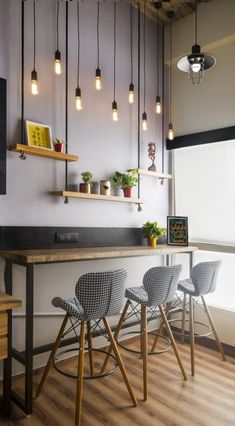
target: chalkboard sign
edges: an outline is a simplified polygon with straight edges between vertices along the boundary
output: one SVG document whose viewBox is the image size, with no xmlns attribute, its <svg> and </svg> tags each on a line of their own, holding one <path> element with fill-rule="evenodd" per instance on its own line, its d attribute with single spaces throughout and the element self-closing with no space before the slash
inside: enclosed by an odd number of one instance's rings
<svg viewBox="0 0 235 426">
<path fill-rule="evenodd" d="M 188 244 L 188 218 L 186 217 L 172 216 L 168 216 L 167 219 L 167 244 L 170 245 L 174 245 L 187 246 Z"/>
</svg>

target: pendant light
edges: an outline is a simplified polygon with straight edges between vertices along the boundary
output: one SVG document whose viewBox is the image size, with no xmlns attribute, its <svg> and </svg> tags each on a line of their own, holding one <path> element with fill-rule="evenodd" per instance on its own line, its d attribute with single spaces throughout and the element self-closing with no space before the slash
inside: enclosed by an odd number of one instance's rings
<svg viewBox="0 0 235 426">
<path fill-rule="evenodd" d="M 130 51 L 131 69 L 131 82 L 129 86 L 129 92 L 128 99 L 130 104 L 133 104 L 134 102 L 134 93 L 133 74 L 133 11 L 132 0 L 131 0 L 130 5 Z"/>
<path fill-rule="evenodd" d="M 161 114 L 162 110 L 161 98 L 159 93 L 160 91 L 160 25 L 159 14 L 159 10 L 162 6 L 162 4 L 161 2 L 157 2 L 156 4 L 155 2 L 155 7 L 157 10 L 157 59 L 158 63 L 157 80 L 157 87 L 156 106 L 156 112 L 157 114 Z"/>
<path fill-rule="evenodd" d="M 77 3 L 77 49 L 78 47 L 77 56 L 77 86 L 75 92 L 75 102 L 76 108 L 78 111 L 82 110 L 83 106 L 82 105 L 81 90 L 79 86 L 80 70 L 80 19 L 79 0 Z"/>
<path fill-rule="evenodd" d="M 56 28 L 56 43 L 57 47 L 55 53 L 55 57 L 54 70 L 56 75 L 60 75 L 62 73 L 61 62 L 61 53 L 59 50 L 59 12 L 60 0 L 58 0 L 57 3 L 57 9 L 56 14 L 57 16 L 56 21 L 57 19 Z"/>
<path fill-rule="evenodd" d="M 34 45 L 33 64 L 33 69 L 31 73 L 31 92 L 33 95 L 37 95 L 39 92 L 38 84 L 38 80 L 37 73 L 35 65 L 36 61 L 36 1 L 34 0 L 33 3 L 33 22 L 34 30 L 33 34 L 34 40 Z"/>
<path fill-rule="evenodd" d="M 177 62 L 177 67 L 182 71 L 188 73 L 189 79 L 191 83 L 195 85 L 200 84 L 203 80 L 204 75 L 204 71 L 205 71 L 213 67 L 216 63 L 215 57 L 205 53 L 201 53 L 201 47 L 197 43 L 197 0 L 195 0 L 195 43 L 192 48 L 191 54 L 183 57 Z"/>
<path fill-rule="evenodd" d="M 173 140 L 174 138 L 174 133 L 171 115 L 171 101 L 172 81 L 172 19 L 173 19 L 175 15 L 173 11 L 169 11 L 167 14 L 167 16 L 170 20 L 170 57 L 169 76 L 169 119 L 168 134 L 168 138 L 169 140 Z"/>
<path fill-rule="evenodd" d="M 100 9 L 100 4 L 98 0 L 97 5 L 97 66 L 95 76 L 95 86 L 96 90 L 100 90 L 101 88 L 101 71 L 99 65 L 99 52 L 100 48 L 99 43 L 99 27 Z"/>
<path fill-rule="evenodd" d="M 112 115 L 113 121 L 117 121 L 119 120 L 118 115 L 118 110 L 117 103 L 115 99 L 116 91 L 116 0 L 114 3 L 114 96 L 112 104 Z"/>
<path fill-rule="evenodd" d="M 145 38 L 146 34 L 146 1 L 144 1 L 144 15 L 143 34 L 143 48 L 144 52 L 143 56 L 144 56 L 143 60 L 144 66 L 144 111 L 142 115 L 142 129 L 143 131 L 147 131 L 148 130 L 147 121 L 147 114 L 145 110 L 146 102 L 146 53 L 145 55 L 146 47 L 146 42 Z"/>
</svg>

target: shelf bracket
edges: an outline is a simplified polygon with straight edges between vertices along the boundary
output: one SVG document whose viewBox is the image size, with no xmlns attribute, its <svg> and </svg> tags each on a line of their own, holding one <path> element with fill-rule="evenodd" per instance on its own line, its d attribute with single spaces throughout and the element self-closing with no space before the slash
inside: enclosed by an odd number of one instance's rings
<svg viewBox="0 0 235 426">
<path fill-rule="evenodd" d="M 24 151 L 20 151 L 19 159 L 20 158 L 22 160 L 26 160 L 27 157 L 26 156 Z"/>
</svg>

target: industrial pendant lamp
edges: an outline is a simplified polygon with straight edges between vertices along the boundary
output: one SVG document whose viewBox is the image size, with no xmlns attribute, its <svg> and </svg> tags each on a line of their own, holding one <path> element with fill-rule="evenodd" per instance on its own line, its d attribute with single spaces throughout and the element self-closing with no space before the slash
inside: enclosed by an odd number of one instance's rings
<svg viewBox="0 0 235 426">
<path fill-rule="evenodd" d="M 169 11 L 167 14 L 167 16 L 170 20 L 170 57 L 169 76 L 169 119 L 168 134 L 168 138 L 169 140 L 173 140 L 174 138 L 174 133 L 171 115 L 171 103 L 172 81 L 172 19 L 173 19 L 175 15 L 173 11 Z"/>
<path fill-rule="evenodd" d="M 157 10 L 157 44 L 158 42 L 157 51 L 158 68 L 157 75 L 157 87 L 156 106 L 156 112 L 157 114 L 161 114 L 162 110 L 162 107 L 161 100 L 159 92 L 160 92 L 160 27 L 159 14 L 159 10 L 162 6 L 162 4 L 161 2 L 157 2 L 156 4 L 155 2 L 155 7 Z"/>
<path fill-rule="evenodd" d="M 95 77 L 95 86 L 96 90 L 100 90 L 101 88 L 101 71 L 99 65 L 99 52 L 100 48 L 99 43 L 99 27 L 100 9 L 100 4 L 98 0 L 97 5 L 97 65 Z"/>
<path fill-rule="evenodd" d="M 116 91 L 116 0 L 114 3 L 114 96 L 112 104 L 112 115 L 113 121 L 117 121 L 119 120 L 118 115 L 118 110 L 117 103 L 115 99 Z"/>
<path fill-rule="evenodd" d="M 82 105 L 81 90 L 79 86 L 80 70 L 80 19 L 79 0 L 77 3 L 77 49 L 78 47 L 77 56 L 77 86 L 75 92 L 75 102 L 76 108 L 78 111 L 82 110 L 83 106 Z"/>
<path fill-rule="evenodd" d="M 33 15 L 34 33 L 33 35 L 34 39 L 34 48 L 33 65 L 33 69 L 31 73 L 31 92 L 33 95 L 37 95 L 39 92 L 38 84 L 38 80 L 37 73 L 35 65 L 36 61 L 36 4 L 35 0 L 33 2 Z"/>
<path fill-rule="evenodd" d="M 143 131 L 147 131 L 148 130 L 147 121 L 147 114 L 145 110 L 146 102 L 146 53 L 145 55 L 146 47 L 146 42 L 145 38 L 146 34 L 146 2 L 144 2 L 144 16 L 143 35 L 143 44 L 144 56 L 143 60 L 144 66 L 144 111 L 142 115 L 142 129 Z"/>
<path fill-rule="evenodd" d="M 57 19 L 56 28 L 56 43 L 57 47 L 55 53 L 55 57 L 54 70 L 56 75 L 60 75 L 62 73 L 61 62 L 61 53 L 59 50 L 59 12 L 60 0 L 58 0 L 57 3 L 57 13 L 56 11 L 57 16 L 56 21 Z"/>
<path fill-rule="evenodd" d="M 131 69 L 131 81 L 129 87 L 129 92 L 128 99 L 130 104 L 133 104 L 134 102 L 134 93 L 133 74 L 133 11 L 132 0 L 131 0 L 130 5 L 130 51 Z"/>
<path fill-rule="evenodd" d="M 215 57 L 205 53 L 201 53 L 201 47 L 197 43 L 197 0 L 195 2 L 195 43 L 192 48 L 191 54 L 183 57 L 177 62 L 177 67 L 182 71 L 188 73 L 189 79 L 192 84 L 200 84 L 203 80 L 204 75 L 204 71 L 205 71 L 213 67 L 216 63 Z"/>
</svg>

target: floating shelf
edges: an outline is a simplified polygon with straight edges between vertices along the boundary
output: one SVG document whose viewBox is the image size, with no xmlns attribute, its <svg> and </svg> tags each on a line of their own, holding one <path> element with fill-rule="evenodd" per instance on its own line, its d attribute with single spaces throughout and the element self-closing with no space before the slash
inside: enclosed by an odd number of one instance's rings
<svg viewBox="0 0 235 426">
<path fill-rule="evenodd" d="M 138 174 L 141 175 L 145 176 L 154 177 L 160 179 L 172 179 L 172 175 L 170 174 L 162 173 L 158 173 L 156 172 L 143 169 L 136 169 L 138 170 Z"/>
<path fill-rule="evenodd" d="M 41 148 L 38 148 L 30 146 L 23 144 L 14 144 L 9 147 L 9 151 L 15 152 L 22 153 L 29 155 L 37 156 L 51 159 L 64 161 L 66 160 L 71 162 L 74 161 L 78 161 L 79 157 L 75 155 L 71 154 L 62 153 L 54 151 Z"/>
<path fill-rule="evenodd" d="M 56 196 L 60 196 L 66 198 L 78 198 L 82 199 L 99 200 L 106 201 L 119 202 L 126 203 L 143 204 L 143 202 L 139 199 L 115 196 L 110 196 L 94 194 L 90 194 L 78 192 L 66 191 L 55 191 L 51 193 Z"/>
</svg>

